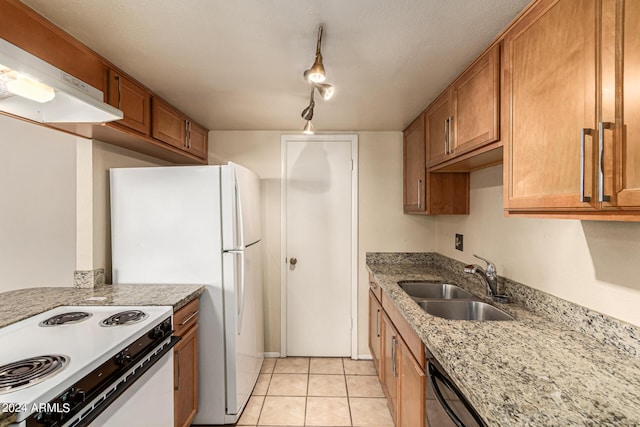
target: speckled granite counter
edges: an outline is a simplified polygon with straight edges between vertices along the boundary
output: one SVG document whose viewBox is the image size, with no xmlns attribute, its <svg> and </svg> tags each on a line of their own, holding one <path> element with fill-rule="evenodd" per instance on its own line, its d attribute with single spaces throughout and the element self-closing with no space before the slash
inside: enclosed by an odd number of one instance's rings
<svg viewBox="0 0 640 427">
<path fill-rule="evenodd" d="M 485 421 L 492 426 L 640 426 L 640 358 L 636 357 L 640 347 L 639 328 L 620 322 L 504 279 L 500 283 L 515 302 L 497 305 L 515 317 L 515 321 L 494 322 L 450 321 L 427 314 L 396 284 L 402 280 L 432 280 L 454 283 L 484 300 L 484 286 L 472 276 L 462 272 L 462 264 L 438 254 L 367 254 L 367 267 L 379 284 Z"/>
<path fill-rule="evenodd" d="M 60 287 L 54 288 L 30 288 L 0 293 L 0 328 L 16 322 L 41 313 L 58 306 L 69 305 L 77 306 L 82 305 L 116 305 L 131 306 L 156 305 L 173 306 L 175 311 L 201 295 L 204 291 L 204 287 L 196 285 L 164 285 L 106 285 L 96 288 L 85 289 Z"/>
</svg>

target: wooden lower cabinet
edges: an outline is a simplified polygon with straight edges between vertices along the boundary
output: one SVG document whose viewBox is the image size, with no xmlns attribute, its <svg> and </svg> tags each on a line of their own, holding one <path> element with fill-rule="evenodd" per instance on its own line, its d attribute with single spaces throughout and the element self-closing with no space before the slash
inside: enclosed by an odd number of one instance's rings
<svg viewBox="0 0 640 427">
<path fill-rule="evenodd" d="M 174 348 L 174 426 L 179 427 L 186 427 L 190 426 L 198 410 L 198 307 L 198 300 L 194 300 L 174 314 L 174 325 L 175 335 L 183 337 Z"/>
<path fill-rule="evenodd" d="M 381 354 L 382 324 L 382 307 L 372 291 L 369 291 L 369 345 L 376 371 L 381 382 L 383 381 L 382 361 Z"/>
<path fill-rule="evenodd" d="M 415 359 L 402 339 L 400 339 L 400 349 L 399 353 L 400 357 L 399 370 L 400 372 L 397 425 L 405 427 L 424 427 L 426 422 L 425 415 L 425 395 L 426 377 L 425 372 Z"/>
<path fill-rule="evenodd" d="M 394 424 L 398 427 L 425 427 L 426 421 L 425 413 L 426 409 L 426 378 L 424 346 L 418 336 L 404 319 L 399 319 L 400 311 L 387 305 L 387 295 L 382 293 L 382 305 L 373 290 L 373 281 L 372 289 L 369 293 L 369 344 L 373 358 L 388 404 Z"/>
<path fill-rule="evenodd" d="M 388 400 L 388 404 L 394 424 L 398 425 L 398 416 L 399 362 L 399 347 L 400 336 L 387 315 L 383 313 L 383 334 L 382 349 L 383 359 L 383 387 Z"/>
</svg>

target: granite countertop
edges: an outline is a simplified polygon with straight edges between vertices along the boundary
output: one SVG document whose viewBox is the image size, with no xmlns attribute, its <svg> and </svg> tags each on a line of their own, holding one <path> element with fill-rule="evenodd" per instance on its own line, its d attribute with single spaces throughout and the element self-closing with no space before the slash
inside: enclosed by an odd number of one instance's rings
<svg viewBox="0 0 640 427">
<path fill-rule="evenodd" d="M 199 297 L 204 291 L 204 287 L 197 285 L 179 285 L 160 284 L 156 285 L 105 285 L 100 287 L 88 289 L 56 287 L 23 289 L 0 293 L 0 328 L 41 313 L 59 306 L 68 305 L 72 306 L 107 305 L 138 306 L 173 306 L 175 312 L 192 300 Z"/>
<path fill-rule="evenodd" d="M 452 321 L 432 316 L 423 311 L 396 283 L 403 280 L 430 280 L 457 284 L 487 302 L 482 285 L 470 275 L 463 274 L 459 265 L 447 261 L 440 255 L 408 260 L 396 255 L 368 254 L 367 267 L 390 300 L 396 305 L 402 314 L 484 420 L 492 426 L 640 426 L 640 358 L 550 318 L 542 316 L 518 303 L 493 304 L 515 316 L 516 321 Z"/>
</svg>

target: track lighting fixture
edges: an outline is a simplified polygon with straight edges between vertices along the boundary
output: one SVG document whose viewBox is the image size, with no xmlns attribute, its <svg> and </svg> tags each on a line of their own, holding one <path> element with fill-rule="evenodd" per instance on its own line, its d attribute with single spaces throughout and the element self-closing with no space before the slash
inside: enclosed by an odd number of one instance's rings
<svg viewBox="0 0 640 427">
<path fill-rule="evenodd" d="M 304 79 L 312 85 L 309 104 L 301 113 L 302 118 L 306 120 L 303 133 L 308 134 L 314 134 L 313 127 L 311 120 L 313 116 L 315 104 L 314 99 L 314 92 L 316 89 L 324 100 L 328 100 L 334 95 L 334 88 L 331 84 L 325 83 L 326 75 L 324 66 L 322 61 L 321 46 L 323 31 L 323 27 L 319 26 L 315 58 L 313 65 L 307 70 L 303 74 Z"/>
</svg>

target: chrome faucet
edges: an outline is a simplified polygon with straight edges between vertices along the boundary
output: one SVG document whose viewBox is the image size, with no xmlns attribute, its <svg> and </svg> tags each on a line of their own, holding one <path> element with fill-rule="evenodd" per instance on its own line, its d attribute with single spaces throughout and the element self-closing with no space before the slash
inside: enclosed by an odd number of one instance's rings
<svg viewBox="0 0 640 427">
<path fill-rule="evenodd" d="M 480 265 L 469 265 L 465 266 L 464 271 L 465 273 L 478 274 L 484 281 L 486 285 L 486 292 L 488 297 L 497 302 L 507 302 L 509 298 L 505 295 L 498 295 L 498 278 L 495 265 L 491 261 L 474 254 L 473 256 L 487 263 L 486 272 Z"/>
</svg>

